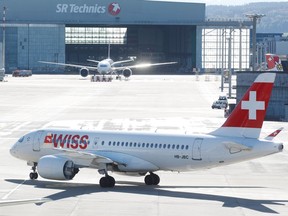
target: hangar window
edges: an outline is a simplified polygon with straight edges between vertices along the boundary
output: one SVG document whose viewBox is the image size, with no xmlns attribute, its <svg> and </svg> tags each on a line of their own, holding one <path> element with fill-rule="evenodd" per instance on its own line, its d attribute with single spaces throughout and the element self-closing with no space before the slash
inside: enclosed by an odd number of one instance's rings
<svg viewBox="0 0 288 216">
<path fill-rule="evenodd" d="M 239 70 L 245 70 L 249 68 L 250 49 L 250 29 L 246 28 L 210 28 L 206 28 L 202 30 L 202 68 L 215 70 L 216 69 L 228 68 L 229 50 L 229 39 L 231 42 L 231 68 Z"/>
<path fill-rule="evenodd" d="M 126 44 L 127 40 L 127 28 L 115 28 L 109 27 L 105 28 L 101 27 L 66 27 L 65 30 L 65 43 L 68 44 Z"/>
</svg>

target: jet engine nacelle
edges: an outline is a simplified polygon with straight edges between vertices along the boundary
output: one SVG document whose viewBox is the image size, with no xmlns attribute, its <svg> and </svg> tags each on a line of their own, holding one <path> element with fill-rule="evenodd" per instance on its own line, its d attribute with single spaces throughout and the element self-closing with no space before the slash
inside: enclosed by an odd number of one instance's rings
<svg viewBox="0 0 288 216">
<path fill-rule="evenodd" d="M 89 70 L 88 69 L 84 67 L 85 68 L 81 68 L 79 71 L 79 72 L 81 76 L 81 77 L 86 78 L 89 74 Z"/>
<path fill-rule="evenodd" d="M 65 158 L 59 157 L 52 155 L 41 157 L 38 163 L 37 169 L 41 177 L 48 179 L 57 180 L 71 180 L 78 173 L 79 169 L 75 167 L 74 162 Z"/>
<path fill-rule="evenodd" d="M 132 70 L 129 68 L 125 68 L 122 72 L 122 73 L 125 78 L 129 78 L 132 74 Z"/>
</svg>

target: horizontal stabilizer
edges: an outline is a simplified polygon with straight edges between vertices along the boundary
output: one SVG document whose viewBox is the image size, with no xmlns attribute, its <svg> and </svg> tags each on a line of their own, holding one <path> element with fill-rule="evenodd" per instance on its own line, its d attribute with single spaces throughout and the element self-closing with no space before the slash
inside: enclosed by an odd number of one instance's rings
<svg viewBox="0 0 288 216">
<path fill-rule="evenodd" d="M 278 129 L 273 132 L 266 137 L 265 139 L 270 141 L 274 139 L 284 128 L 282 127 Z"/>
<path fill-rule="evenodd" d="M 232 149 L 241 151 L 244 150 L 248 151 L 253 149 L 252 148 L 242 144 L 233 142 L 226 142 L 228 143 L 224 143 L 226 147 L 227 148 L 231 150 Z"/>
</svg>

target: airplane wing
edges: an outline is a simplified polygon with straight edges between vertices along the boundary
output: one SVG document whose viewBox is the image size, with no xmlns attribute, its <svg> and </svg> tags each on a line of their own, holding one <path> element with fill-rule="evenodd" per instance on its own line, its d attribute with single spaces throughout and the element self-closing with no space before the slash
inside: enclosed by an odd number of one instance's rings
<svg viewBox="0 0 288 216">
<path fill-rule="evenodd" d="M 57 151 L 64 153 L 60 155 L 62 156 L 73 159 L 76 161 L 80 158 L 80 161 L 84 159 L 91 160 L 90 168 L 91 167 L 97 167 L 102 165 L 103 164 L 112 164 L 117 165 L 120 170 L 123 171 L 131 171 L 129 172 L 137 171 L 137 172 L 141 171 L 145 172 L 150 171 L 154 171 L 159 170 L 159 167 L 158 167 L 151 163 L 147 161 L 137 157 L 130 155 L 122 153 L 116 152 L 104 151 L 84 152 L 82 151 L 70 150 L 59 148 L 53 148 Z M 80 165 L 82 164 L 77 164 Z"/>
<path fill-rule="evenodd" d="M 132 58 L 130 59 L 121 61 L 117 61 L 112 64 L 111 66 L 113 67 L 114 65 L 126 63 L 132 62 L 135 60 Z"/>
<path fill-rule="evenodd" d="M 138 64 L 130 66 L 126 66 L 116 67 L 115 66 L 111 68 L 114 70 L 122 70 L 126 68 L 144 68 L 153 66 L 168 65 L 172 64 L 176 64 L 179 62 L 165 62 L 161 63 L 148 63 Z"/>
<path fill-rule="evenodd" d="M 99 61 L 91 59 L 87 59 L 88 62 L 92 62 L 97 64 L 101 61 Z"/>
<path fill-rule="evenodd" d="M 35 199 L 29 199 L 13 200 L 1 200 L 0 203 L 0 207 L 6 206 L 17 205 L 25 204 L 34 203 L 36 204 L 43 203 L 50 201 L 50 199 L 44 198 L 37 198 Z"/>
<path fill-rule="evenodd" d="M 61 152 L 66 156 L 71 157 L 69 158 L 80 159 L 85 159 L 92 160 L 94 164 L 95 163 L 101 164 L 99 163 L 106 164 L 111 164 L 116 162 L 108 158 L 88 152 L 72 150 L 71 149 L 67 150 L 69 149 L 57 148 L 55 148 L 53 149 Z"/>
<path fill-rule="evenodd" d="M 67 66 L 79 68 L 81 69 L 82 68 L 86 68 L 92 70 L 97 70 L 97 67 L 92 66 L 78 65 L 73 64 L 59 63 L 53 62 L 39 61 L 39 63 L 49 64 L 63 66 Z"/>
</svg>

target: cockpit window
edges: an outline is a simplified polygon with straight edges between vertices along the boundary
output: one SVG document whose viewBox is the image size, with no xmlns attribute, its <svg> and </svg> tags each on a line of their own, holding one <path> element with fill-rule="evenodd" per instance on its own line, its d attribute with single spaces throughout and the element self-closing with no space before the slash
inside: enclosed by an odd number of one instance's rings
<svg viewBox="0 0 288 216">
<path fill-rule="evenodd" d="M 19 143 L 23 142 L 24 138 L 24 136 L 22 137 L 18 140 Z"/>
</svg>

